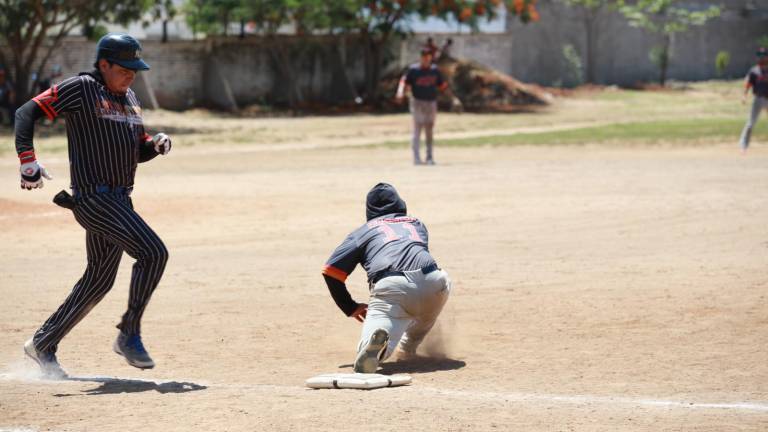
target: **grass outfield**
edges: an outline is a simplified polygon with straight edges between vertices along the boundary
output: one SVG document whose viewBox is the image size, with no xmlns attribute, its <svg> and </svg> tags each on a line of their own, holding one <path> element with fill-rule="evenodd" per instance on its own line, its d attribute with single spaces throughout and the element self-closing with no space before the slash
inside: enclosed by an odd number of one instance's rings
<svg viewBox="0 0 768 432">
<path fill-rule="evenodd" d="M 506 135 L 448 139 L 439 139 L 439 145 L 461 147 L 484 146 L 545 145 L 578 145 L 615 143 L 638 144 L 686 144 L 724 142 L 732 141 L 736 145 L 745 121 L 720 118 L 715 119 L 699 119 L 621 123 L 599 126 L 540 132 L 524 132 Z M 759 122 L 753 131 L 752 143 L 768 142 L 768 122 Z M 400 147 L 410 145 L 406 141 L 383 144 L 390 147 Z"/>
</svg>

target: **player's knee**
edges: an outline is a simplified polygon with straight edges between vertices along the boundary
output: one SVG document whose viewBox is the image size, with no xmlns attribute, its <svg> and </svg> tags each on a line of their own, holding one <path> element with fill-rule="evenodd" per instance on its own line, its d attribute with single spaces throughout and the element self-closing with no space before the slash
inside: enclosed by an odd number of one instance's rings
<svg viewBox="0 0 768 432">
<path fill-rule="evenodd" d="M 158 252 L 155 257 L 156 261 L 162 263 L 163 267 L 166 264 L 169 258 L 169 254 L 168 250 L 163 243 L 160 243 L 158 248 Z"/>
<path fill-rule="evenodd" d="M 149 247 L 148 247 L 144 256 L 143 259 L 148 262 L 151 262 L 157 265 L 164 267 L 167 262 L 169 257 L 169 252 L 165 246 L 162 242 L 158 242 Z"/>
</svg>

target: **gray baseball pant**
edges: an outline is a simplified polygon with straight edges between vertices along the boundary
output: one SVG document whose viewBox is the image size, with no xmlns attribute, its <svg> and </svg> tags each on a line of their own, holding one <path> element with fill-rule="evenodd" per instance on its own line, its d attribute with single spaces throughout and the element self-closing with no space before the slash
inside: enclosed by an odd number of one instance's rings
<svg viewBox="0 0 768 432">
<path fill-rule="evenodd" d="M 429 101 L 412 98 L 410 107 L 413 118 L 414 127 L 412 141 L 412 147 L 415 163 L 421 162 L 420 153 L 420 138 L 422 129 L 424 129 L 426 145 L 426 160 L 429 161 L 433 160 L 433 130 L 437 112 L 437 101 Z"/>
<path fill-rule="evenodd" d="M 740 145 L 743 150 L 748 149 L 752 131 L 762 109 L 768 109 L 768 98 L 765 97 L 755 96 L 749 118 L 742 132 L 740 140 Z"/>
<path fill-rule="evenodd" d="M 404 276 L 389 276 L 378 281 L 371 290 L 371 294 L 358 348 L 358 352 L 366 347 L 373 333 L 380 328 L 385 329 L 389 335 L 388 346 L 381 360 L 388 358 L 395 350 L 399 344 L 401 350 L 410 354 L 415 354 L 417 348 L 434 325 L 451 291 L 451 282 L 446 271 L 437 270 L 425 275 L 419 270 L 405 272 Z"/>
</svg>

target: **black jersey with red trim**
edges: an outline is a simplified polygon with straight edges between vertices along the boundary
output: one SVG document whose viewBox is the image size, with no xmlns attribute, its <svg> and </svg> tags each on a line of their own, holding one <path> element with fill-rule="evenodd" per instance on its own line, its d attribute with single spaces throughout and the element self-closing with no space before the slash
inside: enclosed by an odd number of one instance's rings
<svg viewBox="0 0 768 432">
<path fill-rule="evenodd" d="M 344 283 L 357 264 L 361 264 L 367 273 L 369 281 L 375 278 L 378 274 L 389 271 L 407 271 L 416 270 L 435 263 L 428 249 L 428 232 L 426 227 L 422 222 L 415 218 L 402 215 L 393 214 L 379 217 L 372 219 L 351 233 L 336 249 L 328 260 L 323 270 L 323 274 Z"/>
<path fill-rule="evenodd" d="M 141 146 L 151 139 L 145 132 L 140 104 L 134 92 L 130 89 L 123 95 L 114 93 L 109 90 L 98 72 L 90 72 L 69 78 L 55 85 L 32 99 L 49 119 L 65 116 L 70 165 L 71 187 L 83 188 L 101 185 L 129 187 L 133 185 L 137 165 L 140 161 Z M 17 134 L 16 147 L 19 154 L 33 150 L 32 137 L 25 134 Z"/>
<path fill-rule="evenodd" d="M 756 67 L 751 68 L 746 78 L 748 83 L 751 85 L 754 95 L 761 97 L 768 98 L 768 68 L 763 69 L 759 66 L 754 66 Z"/>
<path fill-rule="evenodd" d="M 429 101 L 436 101 L 438 94 L 438 89 L 443 90 L 448 85 L 444 81 L 443 77 L 438 68 L 435 64 L 431 64 L 428 68 L 422 68 L 420 62 L 410 66 L 405 76 L 405 83 L 411 86 L 411 91 L 415 99 Z"/>
</svg>

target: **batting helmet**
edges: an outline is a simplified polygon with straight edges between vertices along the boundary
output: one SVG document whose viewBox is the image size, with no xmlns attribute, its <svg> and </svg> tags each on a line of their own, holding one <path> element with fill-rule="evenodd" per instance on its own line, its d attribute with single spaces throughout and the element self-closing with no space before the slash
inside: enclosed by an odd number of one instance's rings
<svg viewBox="0 0 768 432">
<path fill-rule="evenodd" d="M 105 59 L 111 63 L 115 63 L 125 68 L 133 70 L 150 70 L 149 65 L 140 58 L 141 46 L 137 40 L 128 34 L 118 33 L 111 33 L 102 37 L 97 44 L 96 63 L 97 69 L 99 59 Z"/>
</svg>

